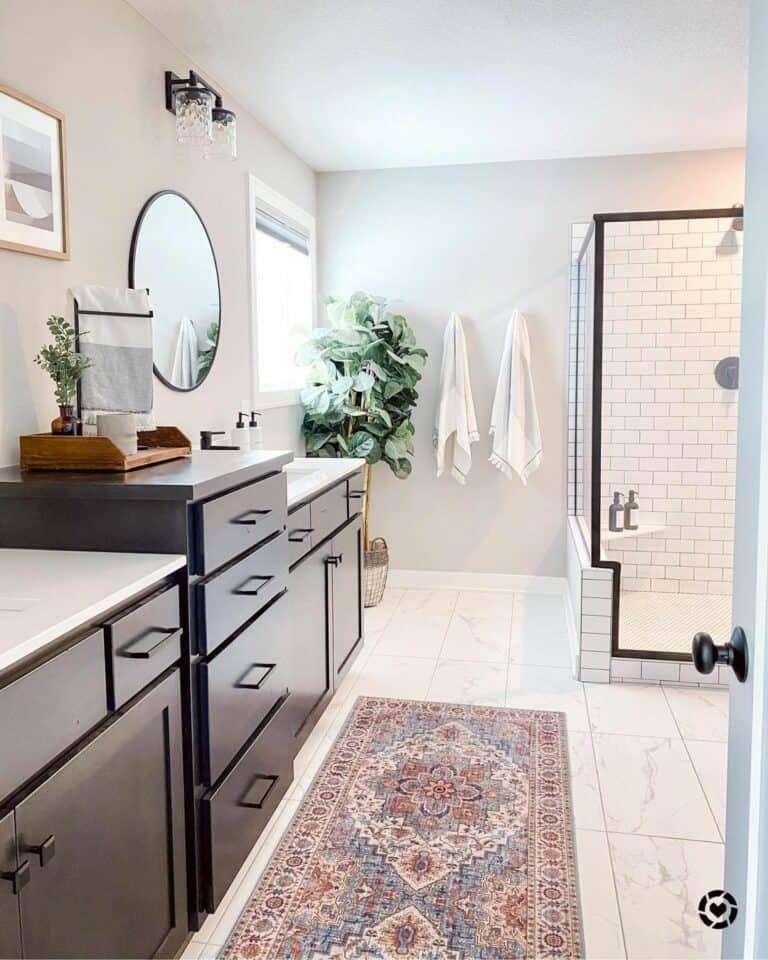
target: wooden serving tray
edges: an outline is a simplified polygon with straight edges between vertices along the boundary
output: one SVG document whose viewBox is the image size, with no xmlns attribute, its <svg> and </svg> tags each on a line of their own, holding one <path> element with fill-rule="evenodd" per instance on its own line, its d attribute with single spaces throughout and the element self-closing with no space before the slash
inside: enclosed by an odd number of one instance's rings
<svg viewBox="0 0 768 960">
<path fill-rule="evenodd" d="M 176 427 L 158 427 L 154 430 L 137 432 L 139 451 L 132 455 L 124 455 L 108 437 L 41 434 L 20 437 L 20 465 L 22 470 L 45 470 L 126 472 L 143 467 L 188 456 L 191 452 L 190 440 Z"/>
</svg>

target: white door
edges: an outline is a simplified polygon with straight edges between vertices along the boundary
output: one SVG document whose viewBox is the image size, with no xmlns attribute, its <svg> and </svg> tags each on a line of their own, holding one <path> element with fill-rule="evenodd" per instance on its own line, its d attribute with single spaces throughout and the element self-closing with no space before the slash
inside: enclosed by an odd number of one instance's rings
<svg viewBox="0 0 768 960">
<path fill-rule="evenodd" d="M 735 923 L 724 932 L 723 956 L 730 958 L 768 958 L 768 803 L 768 766 L 765 755 L 768 739 L 766 707 L 768 568 L 768 258 L 768 2 L 753 0 L 751 7 L 747 171 L 744 230 L 744 274 L 740 372 L 733 622 L 745 630 L 749 654 L 749 669 L 745 684 L 731 678 L 726 838 L 725 887 L 738 901 L 738 913 Z"/>
</svg>

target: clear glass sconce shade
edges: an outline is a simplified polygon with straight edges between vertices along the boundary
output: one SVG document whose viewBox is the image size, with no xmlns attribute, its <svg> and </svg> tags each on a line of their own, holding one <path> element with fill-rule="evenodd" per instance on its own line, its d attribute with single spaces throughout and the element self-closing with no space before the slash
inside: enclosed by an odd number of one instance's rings
<svg viewBox="0 0 768 960">
<path fill-rule="evenodd" d="M 176 122 L 176 138 L 179 143 L 192 144 L 209 144 L 212 139 L 212 116 L 213 96 L 209 91 L 201 87 L 189 86 L 176 91 L 175 96 Z"/>
<path fill-rule="evenodd" d="M 236 118 L 234 112 L 221 108 L 214 108 L 212 123 L 212 142 L 206 146 L 204 153 L 205 157 L 211 159 L 224 159 L 235 160 L 237 156 Z"/>
</svg>

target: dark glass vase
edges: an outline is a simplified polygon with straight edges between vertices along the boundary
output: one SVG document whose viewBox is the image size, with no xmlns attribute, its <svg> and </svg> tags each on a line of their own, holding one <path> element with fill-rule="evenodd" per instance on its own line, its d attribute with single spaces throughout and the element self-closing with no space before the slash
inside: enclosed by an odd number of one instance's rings
<svg viewBox="0 0 768 960">
<path fill-rule="evenodd" d="M 81 432 L 80 426 L 81 422 L 75 414 L 73 405 L 59 405 L 59 416 L 52 421 L 51 426 L 52 433 L 58 435 L 75 435 Z"/>
</svg>

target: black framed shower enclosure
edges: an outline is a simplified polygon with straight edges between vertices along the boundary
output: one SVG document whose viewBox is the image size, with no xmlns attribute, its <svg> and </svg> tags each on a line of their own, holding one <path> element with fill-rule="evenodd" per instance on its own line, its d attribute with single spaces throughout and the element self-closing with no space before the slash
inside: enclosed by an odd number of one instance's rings
<svg viewBox="0 0 768 960">
<path fill-rule="evenodd" d="M 644 221 L 693 221 L 700 219 L 736 220 L 743 217 L 743 206 L 737 205 L 729 208 L 647 211 L 595 214 L 590 222 L 573 266 L 575 286 L 576 330 L 571 334 L 569 395 L 572 400 L 572 410 L 569 415 L 568 486 L 569 496 L 568 513 L 581 519 L 582 535 L 593 567 L 611 569 L 613 576 L 611 633 L 611 653 L 613 657 L 687 661 L 692 659 L 690 653 L 632 649 L 619 646 L 622 563 L 603 557 L 603 439 L 604 345 L 606 225 L 613 223 L 640 223 Z"/>
</svg>

